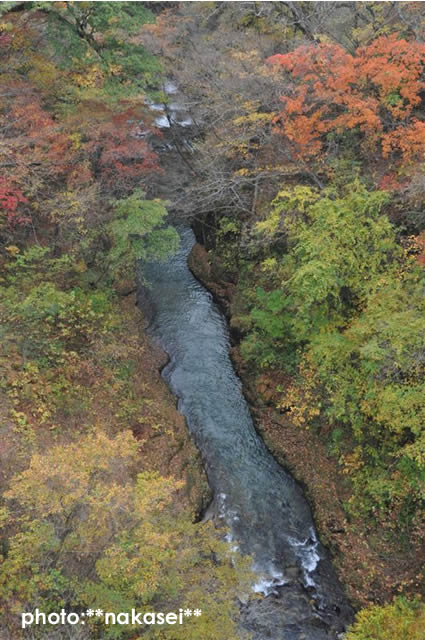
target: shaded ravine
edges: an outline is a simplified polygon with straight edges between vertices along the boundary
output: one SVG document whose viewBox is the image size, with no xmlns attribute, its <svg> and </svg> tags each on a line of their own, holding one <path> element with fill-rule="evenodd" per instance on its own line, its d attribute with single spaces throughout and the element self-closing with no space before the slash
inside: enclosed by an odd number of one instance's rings
<svg viewBox="0 0 425 640">
<path fill-rule="evenodd" d="M 272 638 L 276 640 L 318 640 L 337 637 L 351 617 L 351 611 L 325 550 L 317 539 L 310 510 L 301 489 L 287 472 L 275 461 L 256 431 L 238 378 L 230 361 L 228 331 L 224 317 L 204 287 L 197 281 L 188 268 L 187 257 L 195 241 L 191 228 L 182 228 L 180 251 L 166 262 L 142 266 L 149 285 L 148 299 L 152 307 L 150 332 L 171 358 L 161 374 L 178 398 L 178 410 L 185 416 L 190 430 L 202 455 L 210 485 L 214 493 L 213 516 L 223 520 L 230 527 L 232 540 L 244 552 L 254 556 L 258 581 L 254 589 L 268 595 L 246 605 L 242 611 L 242 625 L 254 632 L 255 639 Z"/>
</svg>

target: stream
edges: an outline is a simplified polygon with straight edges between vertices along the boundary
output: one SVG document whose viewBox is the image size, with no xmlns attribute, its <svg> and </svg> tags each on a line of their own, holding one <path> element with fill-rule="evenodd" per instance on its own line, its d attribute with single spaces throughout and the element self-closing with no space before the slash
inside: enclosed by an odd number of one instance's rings
<svg viewBox="0 0 425 640">
<path fill-rule="evenodd" d="M 239 380 L 233 368 L 229 355 L 229 335 L 225 318 L 207 290 L 197 281 L 188 268 L 187 259 L 195 240 L 192 230 L 187 227 L 178 228 L 181 238 L 180 250 L 169 261 L 143 266 L 144 275 L 149 284 L 148 297 L 152 308 L 150 333 L 168 354 L 170 360 L 163 370 L 162 375 L 178 399 L 178 409 L 186 418 L 189 429 L 201 453 L 214 498 L 208 514 L 229 527 L 228 541 L 243 553 L 252 554 L 257 578 L 251 589 L 262 596 L 241 605 L 241 625 L 251 631 L 255 640 L 321 640 L 338 637 L 351 617 L 351 612 L 326 551 L 318 540 L 309 507 L 301 489 L 290 475 L 276 462 L 257 433 Z"/>
<path fill-rule="evenodd" d="M 327 551 L 318 540 L 309 506 L 299 485 L 275 460 L 256 431 L 242 388 L 229 357 L 230 342 L 226 320 L 210 294 L 191 273 L 187 262 L 189 254 L 196 241 L 190 226 L 177 226 L 181 241 L 179 251 L 164 263 L 143 264 L 143 275 L 149 286 L 140 285 L 138 298 L 144 311 L 149 306 L 150 334 L 168 355 L 169 361 L 162 371 L 163 377 L 178 399 L 178 409 L 185 417 L 190 431 L 200 452 L 214 497 L 206 516 L 227 527 L 227 539 L 233 548 L 252 556 L 255 578 L 251 596 L 241 601 L 241 626 L 251 632 L 253 640 L 337 640 L 352 617 L 352 611 L 336 576 Z M 175 82 L 165 81 L 163 91 L 171 99 L 167 105 L 148 102 L 157 126 L 164 133 L 161 145 L 166 166 L 161 197 L 167 197 L 167 176 L 174 166 L 181 167 L 182 162 L 173 149 L 173 128 L 189 128 L 194 123 Z M 176 179 L 191 179 L 183 173 Z"/>
</svg>

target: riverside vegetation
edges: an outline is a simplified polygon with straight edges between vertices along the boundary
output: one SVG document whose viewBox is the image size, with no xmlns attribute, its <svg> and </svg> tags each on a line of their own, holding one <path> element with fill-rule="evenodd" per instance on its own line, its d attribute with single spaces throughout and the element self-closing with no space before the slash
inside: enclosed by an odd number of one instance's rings
<svg viewBox="0 0 425 640">
<path fill-rule="evenodd" d="M 175 405 L 158 372 L 165 359 L 147 341 L 133 295 L 136 259 L 162 258 L 177 248 L 177 233 L 165 224 L 165 203 L 148 196 L 149 184 L 160 170 L 155 154 L 139 131 L 150 131 L 152 118 L 143 101 L 148 87 L 159 86 L 162 64 L 136 41 L 141 26 L 155 17 L 142 3 L 3 3 L 0 27 L 1 143 L 2 175 L 0 179 L 1 289 L 2 345 L 0 355 L 1 379 L 1 538 L 0 593 L 2 613 L 1 638 L 38 637 L 140 637 L 131 625 L 104 627 L 94 616 L 84 627 L 19 629 L 20 613 L 38 606 L 42 611 L 101 609 L 116 612 L 145 609 L 171 611 L 182 606 L 203 609 L 203 615 L 177 627 L 165 625 L 144 629 L 144 636 L 160 638 L 236 638 L 234 595 L 238 581 L 233 565 L 239 562 L 208 524 L 194 524 L 209 494 L 198 456 Z"/>
<path fill-rule="evenodd" d="M 143 606 L 166 611 L 188 604 L 209 613 L 182 626 L 143 631 L 144 637 L 226 640 L 239 636 L 234 594 L 250 577 L 244 562 L 229 551 L 209 524 L 194 523 L 207 498 L 207 489 L 195 448 L 157 372 L 163 357 L 149 344 L 133 304 L 135 260 L 166 257 L 177 248 L 178 236 L 166 220 L 168 204 L 158 199 L 163 168 L 150 140 L 159 136 L 145 98 L 168 103 L 159 87 L 171 68 L 194 117 L 190 152 L 176 130 L 174 143 L 189 169 L 191 183 L 179 184 L 167 173 L 169 208 L 192 221 L 209 249 L 202 275 L 228 305 L 235 342 L 235 361 L 262 412 L 259 424 L 269 445 L 307 486 L 321 535 L 334 551 L 337 570 L 359 612 L 346 640 L 421 640 L 423 632 L 424 484 L 424 363 L 425 207 L 424 159 L 425 25 L 421 3 L 337 3 L 273 2 L 263 3 L 3 2 L 0 26 L 0 81 L 1 175 L 0 179 L 1 299 L 1 539 L 0 590 L 6 639 L 20 637 L 17 614 L 36 605 L 45 610 L 97 607 L 119 612 Z M 80 637 L 139 637 L 134 628 L 106 629 L 94 620 Z M 298 458 L 312 456 L 322 480 L 317 484 Z"/>
</svg>

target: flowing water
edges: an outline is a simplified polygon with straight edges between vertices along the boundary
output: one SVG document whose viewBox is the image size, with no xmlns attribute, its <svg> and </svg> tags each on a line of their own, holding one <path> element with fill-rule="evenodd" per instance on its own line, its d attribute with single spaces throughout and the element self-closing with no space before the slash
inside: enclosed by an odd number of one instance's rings
<svg viewBox="0 0 425 640">
<path fill-rule="evenodd" d="M 186 418 L 188 426 L 202 455 L 214 500 L 209 512 L 229 527 L 231 544 L 253 556 L 257 579 L 252 590 L 263 595 L 242 606 L 241 614 L 242 626 L 250 630 L 255 640 L 321 640 L 337 637 L 350 617 L 351 612 L 325 550 L 317 538 L 310 510 L 301 489 L 287 472 L 275 461 L 256 431 L 242 389 L 229 357 L 229 337 L 226 321 L 207 290 L 194 278 L 187 265 L 187 257 L 195 241 L 191 228 L 182 228 L 180 251 L 166 262 L 143 266 L 143 272 L 149 283 L 149 299 L 152 306 L 151 333 L 170 357 L 162 375 L 178 399 L 178 409 Z"/>
</svg>

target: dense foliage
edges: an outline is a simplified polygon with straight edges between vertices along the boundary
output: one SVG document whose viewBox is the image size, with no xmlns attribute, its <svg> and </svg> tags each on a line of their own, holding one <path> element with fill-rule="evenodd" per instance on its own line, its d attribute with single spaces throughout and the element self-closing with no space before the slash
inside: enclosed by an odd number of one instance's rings
<svg viewBox="0 0 425 640">
<path fill-rule="evenodd" d="M 339 143 L 343 148 L 345 141 L 344 134 L 352 131 L 358 142 L 364 146 L 366 152 L 377 152 L 385 158 L 398 159 L 405 163 L 413 158 L 420 159 L 423 153 L 425 125 L 417 108 L 421 101 L 420 95 L 424 88 L 423 73 L 425 62 L 425 47 L 421 42 L 407 41 L 395 33 L 374 39 L 370 45 L 359 47 L 352 56 L 341 46 L 328 43 L 302 46 L 287 54 L 273 56 L 268 60 L 288 72 L 289 77 L 283 109 L 275 118 L 276 125 L 289 142 L 294 159 L 299 158 L 304 162 L 316 157 L 319 162 L 326 157 L 323 142 L 331 146 Z"/>
<path fill-rule="evenodd" d="M 334 428 L 334 451 L 341 455 L 341 462 L 352 477 L 355 492 L 349 504 L 349 510 L 361 511 L 363 517 L 381 522 L 383 527 L 409 535 L 410 543 L 420 547 L 422 524 L 422 489 L 424 478 L 423 422 L 424 418 L 423 391 L 424 370 L 421 355 L 425 348 L 423 327 L 425 274 L 416 261 L 405 256 L 396 241 L 394 230 L 381 210 L 389 195 L 381 191 L 370 192 L 358 184 L 347 186 L 344 197 L 324 191 L 319 194 L 304 186 L 277 195 L 270 217 L 256 225 L 261 233 L 272 234 L 278 229 L 286 228 L 287 250 L 282 256 L 279 251 L 262 263 L 263 277 L 270 290 L 258 289 L 257 301 L 248 321 L 250 331 L 242 346 L 244 355 L 263 366 L 272 365 L 294 372 L 299 368 L 300 381 L 284 392 L 279 406 L 290 408 L 295 421 L 320 425 L 320 420 L 326 419 Z M 309 403 L 304 402 L 302 375 L 307 377 L 310 393 Z M 316 416 L 311 406 L 315 402 Z"/>
<path fill-rule="evenodd" d="M 0 312 L 2 343 L 0 354 L 1 445 L 0 450 L 0 593 L 3 637 L 52 637 L 50 625 L 24 632 L 20 627 L 20 613 L 38 607 L 45 612 L 99 608 L 117 613 L 135 610 L 178 611 L 182 606 L 203 608 L 205 614 L 183 625 L 143 628 L 145 637 L 222 639 L 234 637 L 236 614 L 234 595 L 239 580 L 248 571 L 234 572 L 239 561 L 208 524 L 193 524 L 206 492 L 193 447 L 157 375 L 158 365 L 144 339 L 132 310 L 136 260 L 163 259 L 178 247 L 178 234 L 167 222 L 167 204 L 154 196 L 154 179 L 161 171 L 150 141 L 155 132 L 146 97 L 160 88 L 162 65 L 140 42 L 141 27 L 155 19 L 144 3 L 122 2 L 3 3 L 0 24 L 0 159 Z M 132 625 L 105 626 L 95 617 L 82 629 L 54 629 L 55 638 L 136 637 Z"/>
<path fill-rule="evenodd" d="M 17 615 L 34 601 L 44 612 L 55 611 L 62 607 L 103 609 L 116 614 L 160 603 L 177 612 L 183 601 L 192 602 L 209 612 L 208 618 L 215 621 L 209 630 L 200 619 L 184 629 L 164 626 L 161 637 L 179 638 L 202 637 L 216 638 L 215 628 L 222 624 L 231 633 L 228 621 L 232 613 L 230 594 L 225 591 L 231 586 L 225 564 L 218 571 L 211 555 L 211 546 L 225 558 L 228 551 L 215 540 L 209 530 L 190 523 L 184 510 L 173 504 L 173 496 L 180 487 L 174 479 L 161 477 L 153 472 L 138 473 L 136 480 L 132 477 L 140 458 L 139 444 L 130 432 L 123 431 L 111 440 L 102 431 L 85 436 L 75 443 L 54 446 L 45 454 L 33 454 L 29 468 L 12 478 L 10 489 L 4 494 L 11 513 L 3 510 L 1 518 L 12 517 L 16 532 L 9 538 L 9 549 L 0 571 L 0 592 L 6 603 L 8 616 Z M 129 625 L 118 629 L 113 626 L 102 631 L 102 637 L 130 636 L 133 628 Z M 204 578 L 209 582 L 211 590 L 200 589 Z M 158 631 L 144 631 L 145 637 L 157 637 Z M 92 620 L 92 633 L 96 634 L 100 624 Z"/>
<path fill-rule="evenodd" d="M 361 612 L 352 628 L 346 635 L 347 640 L 387 640 L 388 637 L 401 638 L 405 640 L 420 640 L 423 635 L 423 629 L 425 620 L 424 615 L 424 610 L 420 602 L 415 601 L 410 603 L 400 597 L 391 604 L 382 607 L 374 606 Z"/>
</svg>

